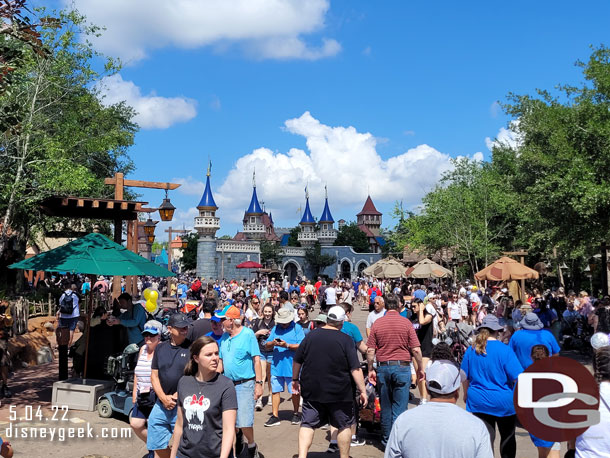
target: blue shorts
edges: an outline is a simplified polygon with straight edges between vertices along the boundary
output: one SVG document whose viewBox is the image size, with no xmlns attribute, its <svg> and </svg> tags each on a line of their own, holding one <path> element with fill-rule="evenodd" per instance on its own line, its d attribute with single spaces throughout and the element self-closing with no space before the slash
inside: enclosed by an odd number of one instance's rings
<svg viewBox="0 0 610 458">
<path fill-rule="evenodd" d="M 59 320 L 59 326 L 61 327 L 65 327 L 70 329 L 70 331 L 74 331 L 76 327 L 77 323 L 79 319 L 78 317 L 68 318 L 64 318 L 60 317 Z"/>
<path fill-rule="evenodd" d="M 288 389 L 288 393 L 292 394 L 292 377 L 283 377 L 279 376 L 271 375 L 271 383 L 272 393 L 279 393 L 284 392 L 284 386 L 287 385 Z"/>
<path fill-rule="evenodd" d="M 142 419 L 146 420 L 150 414 L 151 413 L 147 410 L 143 411 L 139 409 L 137 402 L 133 405 L 132 411 L 131 409 L 130 417 L 135 418 Z"/>
<path fill-rule="evenodd" d="M 236 424 L 236 428 L 252 427 L 254 422 L 254 416 L 255 398 L 254 400 L 255 383 L 254 379 L 240 384 L 235 385 L 238 406 Z M 150 436 L 150 425 L 149 427 L 149 438 Z"/>
<path fill-rule="evenodd" d="M 261 352 L 261 357 L 260 355 L 261 361 L 266 361 L 270 364 L 273 363 L 273 352 Z"/>
<path fill-rule="evenodd" d="M 560 450 L 560 443 L 558 442 L 545 441 L 536 437 L 530 433 L 531 441 L 532 439 L 533 444 L 537 447 L 549 448 L 553 450 Z"/>
<path fill-rule="evenodd" d="M 165 450 L 170 446 L 169 442 L 173 432 L 177 416 L 177 406 L 173 409 L 169 411 L 163 407 L 163 404 L 158 400 L 155 404 L 148 418 L 147 449 L 152 451 L 155 450 Z"/>
</svg>

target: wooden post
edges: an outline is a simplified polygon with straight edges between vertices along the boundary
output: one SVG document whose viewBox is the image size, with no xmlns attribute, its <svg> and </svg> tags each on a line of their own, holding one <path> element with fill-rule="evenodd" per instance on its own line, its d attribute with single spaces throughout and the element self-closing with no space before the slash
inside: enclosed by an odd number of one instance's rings
<svg viewBox="0 0 610 458">
<path fill-rule="evenodd" d="M 502 254 L 509 256 L 518 256 L 520 257 L 520 261 L 522 265 L 525 265 L 524 258 L 528 253 L 527 251 L 521 250 L 522 251 L 509 252 L 505 252 Z M 526 299 L 525 288 L 525 280 L 521 278 L 520 284 L 521 282 L 521 300 L 525 303 Z"/>
<path fill-rule="evenodd" d="M 53 307 L 52 294 L 50 293 L 48 293 L 48 316 L 52 316 L 53 311 Z"/>
</svg>

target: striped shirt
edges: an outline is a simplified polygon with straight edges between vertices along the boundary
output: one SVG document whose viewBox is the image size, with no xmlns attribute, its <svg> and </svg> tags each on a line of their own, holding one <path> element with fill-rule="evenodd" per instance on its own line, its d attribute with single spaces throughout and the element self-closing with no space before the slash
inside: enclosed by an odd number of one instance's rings
<svg viewBox="0 0 610 458">
<path fill-rule="evenodd" d="M 394 361 L 412 361 L 410 350 L 416 347 L 420 347 L 420 343 L 412 324 L 409 320 L 399 315 L 398 311 L 394 310 L 388 310 L 385 315 L 376 320 L 373 325 L 367 341 L 367 347 L 375 349 L 377 362 Z"/>
<path fill-rule="evenodd" d="M 140 354 L 134 373 L 137 378 L 137 393 L 148 392 L 152 390 L 151 379 L 151 371 L 152 357 L 149 361 L 147 350 L 147 345 L 144 345 Z"/>
</svg>

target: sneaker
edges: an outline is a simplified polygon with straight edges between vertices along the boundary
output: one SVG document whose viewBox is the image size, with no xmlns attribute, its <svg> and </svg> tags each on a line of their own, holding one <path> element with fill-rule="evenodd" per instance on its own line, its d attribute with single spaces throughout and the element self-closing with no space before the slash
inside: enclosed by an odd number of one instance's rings
<svg viewBox="0 0 610 458">
<path fill-rule="evenodd" d="M 420 399 L 419 405 L 424 405 L 428 403 L 428 400 L 424 398 L 422 399 Z"/>
<path fill-rule="evenodd" d="M 301 421 L 300 414 L 298 413 L 294 413 L 292 417 L 291 424 L 294 425 L 299 425 Z"/>
<path fill-rule="evenodd" d="M 339 448 L 337 443 L 329 443 L 329 445 L 326 451 L 328 453 L 337 453 L 339 452 Z"/>
<path fill-rule="evenodd" d="M 277 417 L 273 415 L 270 416 L 270 417 L 264 425 L 266 427 L 270 427 L 279 426 L 281 423 L 280 419 Z"/>
<path fill-rule="evenodd" d="M 366 445 L 366 441 L 363 439 L 359 438 L 356 436 L 352 436 L 350 447 L 356 447 Z"/>
<path fill-rule="evenodd" d="M 322 426 L 319 428 L 322 430 L 329 430 L 330 426 L 329 424 L 326 424 Z"/>
<path fill-rule="evenodd" d="M 263 407 L 262 398 L 259 398 L 256 403 L 255 408 L 256 411 L 262 411 Z"/>
</svg>

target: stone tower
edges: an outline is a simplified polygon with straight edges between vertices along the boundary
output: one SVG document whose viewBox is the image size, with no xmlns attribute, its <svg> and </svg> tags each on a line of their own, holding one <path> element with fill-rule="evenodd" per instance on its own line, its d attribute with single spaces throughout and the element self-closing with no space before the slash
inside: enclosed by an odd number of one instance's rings
<svg viewBox="0 0 610 458">
<path fill-rule="evenodd" d="M 214 214 L 218 208 L 214 200 L 211 189 L 210 178 L 210 166 L 208 166 L 205 189 L 202 197 L 197 207 L 200 216 L 194 218 L 194 227 L 197 231 L 199 235 L 197 253 L 197 276 L 208 278 L 213 278 L 217 277 L 215 256 L 216 258 L 216 233 L 220 227 L 219 218 Z"/>
<path fill-rule="evenodd" d="M 358 226 L 363 225 L 376 237 L 380 236 L 380 228 L 382 221 L 382 214 L 376 208 L 369 194 L 366 200 L 362 210 L 357 214 L 357 222 Z"/>
<path fill-rule="evenodd" d="M 261 207 L 257 196 L 255 176 L 255 170 L 253 173 L 253 190 L 250 204 L 244 215 L 243 224 L 243 232 L 247 240 L 264 240 L 266 230 L 262 220 L 264 211 Z"/>
<path fill-rule="evenodd" d="M 309 204 L 309 196 L 307 188 L 305 189 L 306 197 L 306 206 L 301 220 L 299 224 L 301 228 L 301 230 L 298 235 L 298 240 L 302 246 L 306 247 L 314 245 L 318 239 L 317 234 L 315 231 L 315 227 L 316 223 L 312 215 Z"/>
</svg>

